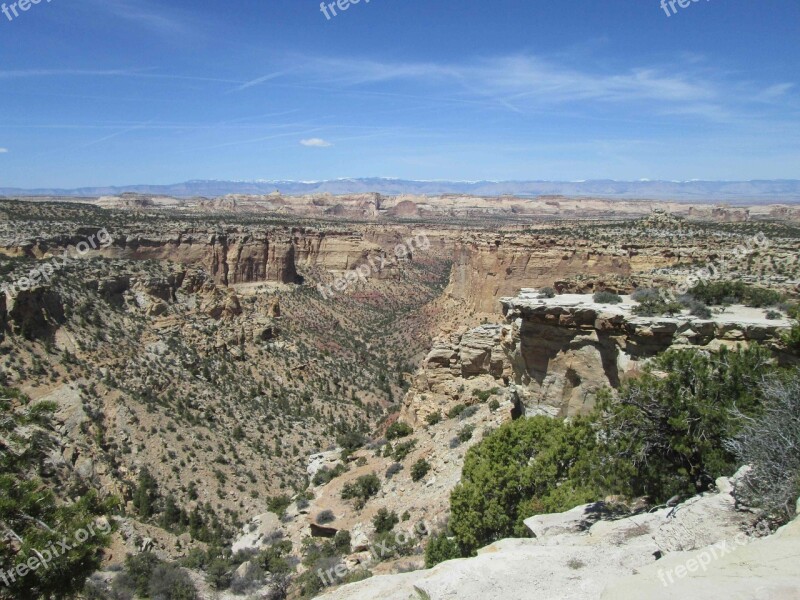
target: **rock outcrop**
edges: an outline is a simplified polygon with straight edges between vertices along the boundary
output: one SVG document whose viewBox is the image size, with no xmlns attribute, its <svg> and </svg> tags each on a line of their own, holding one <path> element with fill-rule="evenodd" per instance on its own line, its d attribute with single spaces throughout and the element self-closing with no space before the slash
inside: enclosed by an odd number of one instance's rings
<svg viewBox="0 0 800 600">
<path fill-rule="evenodd" d="M 544 414 L 564 417 L 587 412 L 593 407 L 597 391 L 605 387 L 617 388 L 624 379 L 637 371 L 645 361 L 670 348 L 699 348 L 714 351 L 722 347 L 755 342 L 778 345 L 781 333 L 792 325 L 787 319 L 768 320 L 763 310 L 733 306 L 707 320 L 685 314 L 669 317 L 639 317 L 631 312 L 636 303 L 629 298 L 619 305 L 596 304 L 590 295 L 564 295 L 551 299 L 542 298 L 533 290 L 523 290 L 518 297 L 501 299 L 506 325 L 485 325 L 468 331 L 462 330 L 437 341 L 423 363 L 405 403 L 404 418 L 412 423 L 422 422 L 427 415 L 463 401 L 462 389 L 468 380 L 481 378 L 506 388 L 511 400 L 527 415 Z"/>
<path fill-rule="evenodd" d="M 800 599 L 800 575 L 792 558 L 800 549 L 800 520 L 793 523 L 771 536 L 761 537 L 769 531 L 755 526 L 752 514 L 735 510 L 731 481 L 723 477 L 717 481 L 718 491 L 698 496 L 679 506 L 616 520 L 602 516 L 602 507 L 587 505 L 562 514 L 539 516 L 526 522 L 535 539 L 506 539 L 481 549 L 475 558 L 447 561 L 430 570 L 375 577 L 337 589 L 319 597 L 325 600 L 407 600 L 420 597 L 472 599 L 497 598 L 524 600 L 534 595 L 544 600 L 646 599 L 655 598 L 776 598 L 790 600 Z"/>
</svg>

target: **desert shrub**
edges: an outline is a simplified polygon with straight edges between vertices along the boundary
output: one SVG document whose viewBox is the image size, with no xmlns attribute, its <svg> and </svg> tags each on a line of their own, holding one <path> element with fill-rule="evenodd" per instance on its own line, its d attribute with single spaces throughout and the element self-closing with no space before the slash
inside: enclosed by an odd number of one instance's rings
<svg viewBox="0 0 800 600">
<path fill-rule="evenodd" d="M 356 431 L 347 431 L 349 432 L 338 435 L 335 442 L 344 450 L 343 454 L 346 455 L 352 454 L 356 450 L 362 447 L 366 441 L 364 435 Z"/>
<path fill-rule="evenodd" d="M 400 521 L 397 513 L 393 511 L 389 511 L 385 508 L 381 508 L 373 519 L 373 524 L 377 533 L 385 533 L 393 530 L 394 528 Z"/>
<path fill-rule="evenodd" d="M 466 409 L 466 405 L 462 404 L 458 404 L 450 409 L 448 412 L 448 418 L 452 419 L 460 416 Z"/>
<path fill-rule="evenodd" d="M 347 500 L 354 499 L 356 502 L 356 508 L 362 508 L 370 498 L 376 495 L 380 489 L 381 483 L 376 474 L 372 474 L 360 476 L 356 481 L 345 485 L 341 494 L 342 499 Z"/>
<path fill-rule="evenodd" d="M 522 520 L 537 512 L 565 510 L 596 498 L 600 491 L 590 485 L 590 474 L 596 435 L 584 418 L 570 424 L 543 417 L 515 421 L 502 426 L 467 453 L 460 483 L 451 494 L 451 528 L 463 556 L 468 556 L 484 545 L 505 537 L 527 537 Z"/>
<path fill-rule="evenodd" d="M 755 286 L 748 285 L 741 281 L 713 281 L 711 282 L 700 282 L 691 289 L 689 293 L 695 298 L 712 306 L 738 303 L 757 308 L 778 305 L 782 299 L 781 294 L 775 291 Z"/>
<path fill-rule="evenodd" d="M 341 581 L 343 585 L 360 582 L 373 576 L 372 572 L 365 568 L 358 568 L 351 572 L 346 575 Z"/>
<path fill-rule="evenodd" d="M 500 388 L 491 388 L 493 389 L 483 391 L 481 390 L 473 390 L 472 395 L 473 397 L 477 398 L 480 402 L 484 403 L 489 400 L 489 398 L 500 393 Z"/>
<path fill-rule="evenodd" d="M 412 480 L 416 482 L 421 480 L 427 475 L 431 468 L 429 463 L 425 459 L 421 459 L 412 466 L 411 470 L 411 474 Z"/>
<path fill-rule="evenodd" d="M 322 511 L 317 515 L 316 520 L 317 524 L 327 524 L 332 523 L 336 519 L 335 515 L 332 510 L 327 509 Z"/>
<path fill-rule="evenodd" d="M 489 407 L 490 411 L 494 412 L 500 408 L 500 402 L 496 399 L 492 399 L 489 403 Z"/>
<path fill-rule="evenodd" d="M 339 554 L 346 555 L 350 554 L 352 550 L 351 545 L 352 541 L 350 532 L 346 530 L 338 530 L 333 539 L 333 545 L 335 549 Z"/>
<path fill-rule="evenodd" d="M 292 501 L 288 495 L 277 496 L 268 498 L 266 503 L 268 511 L 278 515 L 282 517 L 285 513 L 287 508 L 291 505 Z"/>
<path fill-rule="evenodd" d="M 722 443 L 739 431 L 742 422 L 730 413 L 734 407 L 749 417 L 758 416 L 762 398 L 760 383 L 763 374 L 770 371 L 769 352 L 756 346 L 736 351 L 723 350 L 714 355 L 693 351 L 670 351 L 654 359 L 639 378 L 623 384 L 618 393 L 601 392 L 593 414 L 566 422 L 543 417 L 518 420 L 500 427 L 467 452 L 460 484 L 452 491 L 450 528 L 462 555 L 469 556 L 479 548 L 504 537 L 528 535 L 523 520 L 536 514 L 564 511 L 613 493 L 633 497 L 647 496 L 658 504 L 675 495 L 687 496 L 706 489 L 718 477 L 736 471 L 737 459 Z"/>
<path fill-rule="evenodd" d="M 392 456 L 396 462 L 400 462 L 404 460 L 413 450 L 416 446 L 417 442 L 416 440 L 409 440 L 409 441 L 397 444 L 392 452 Z"/>
<path fill-rule="evenodd" d="M 386 435 L 386 440 L 393 440 L 403 438 L 408 436 L 413 433 L 413 428 L 409 425 L 403 422 L 398 421 L 392 424 L 388 429 Z"/>
<path fill-rule="evenodd" d="M 125 571 L 116 577 L 127 580 L 131 586 L 133 591 L 139 596 L 147 597 L 149 594 L 151 577 L 155 570 L 163 564 L 161 560 L 149 551 L 135 555 L 128 556 L 125 562 Z"/>
<path fill-rule="evenodd" d="M 595 293 L 593 297 L 594 302 L 601 304 L 618 304 L 622 302 L 622 297 L 615 293 L 608 291 L 600 291 Z"/>
<path fill-rule="evenodd" d="M 470 418 L 476 414 L 479 410 L 479 406 L 474 405 L 465 408 L 458 416 L 459 420 L 464 420 Z"/>
<path fill-rule="evenodd" d="M 661 296 L 660 292 L 656 289 L 652 288 L 642 288 L 634 291 L 631 296 L 634 301 L 639 302 L 651 302 L 661 300 Z"/>
<path fill-rule="evenodd" d="M 715 355 L 689 350 L 669 351 L 654 359 L 639 378 L 624 383 L 616 395 L 606 392 L 599 393 L 598 410 L 603 414 L 604 434 L 607 444 L 607 452 L 618 457 L 617 463 L 627 469 L 628 487 L 632 495 L 647 496 L 661 503 L 674 495 L 691 495 L 704 490 L 717 478 L 735 471 L 736 465 L 735 457 L 723 447 L 723 441 L 736 433 L 739 423 L 729 414 L 733 407 L 748 415 L 755 415 L 760 408 L 762 396 L 760 384 L 763 374 L 769 370 L 769 352 L 757 346 L 733 351 L 723 349 Z"/>
<path fill-rule="evenodd" d="M 783 335 L 782 338 L 788 349 L 796 354 L 800 354 L 800 304 L 790 308 L 787 311 L 792 318 L 796 320 L 791 330 Z"/>
<path fill-rule="evenodd" d="M 391 479 L 395 475 L 400 472 L 403 468 L 402 464 L 396 462 L 392 464 L 388 467 L 385 475 L 386 479 Z"/>
<path fill-rule="evenodd" d="M 777 320 L 782 318 L 783 317 L 782 313 L 779 312 L 774 310 L 770 310 L 766 311 L 765 316 L 768 320 Z"/>
<path fill-rule="evenodd" d="M 186 572 L 178 566 L 171 564 L 161 564 L 154 569 L 151 576 L 149 584 L 149 597 L 153 600 L 195 600 L 199 597 L 193 583 Z"/>
<path fill-rule="evenodd" d="M 416 542 L 414 537 L 403 532 L 399 532 L 395 534 L 391 532 L 376 533 L 371 542 L 372 547 L 377 550 L 377 556 L 374 554 L 378 561 L 389 560 L 399 557 L 413 555 Z"/>
<path fill-rule="evenodd" d="M 766 515 L 780 523 L 785 523 L 794 517 L 797 499 L 800 494 L 800 369 L 795 369 L 791 376 L 783 380 L 775 377 L 767 381 L 764 388 L 765 397 L 763 414 L 754 418 L 748 415 L 739 413 L 734 415 L 745 422 L 743 429 L 725 445 L 736 455 L 740 464 L 752 466 L 739 483 L 735 492 L 737 499 L 745 505 L 761 509 Z"/>
<path fill-rule="evenodd" d="M 459 430 L 457 435 L 460 442 L 464 443 L 472 439 L 475 429 L 475 425 L 465 425 Z"/>
<path fill-rule="evenodd" d="M 551 287 L 545 287 L 541 289 L 540 288 L 539 293 L 541 297 L 550 299 L 556 297 L 557 293 L 555 289 Z"/>
<path fill-rule="evenodd" d="M 656 289 L 641 289 L 635 291 L 632 295 L 633 300 L 640 303 L 631 310 L 635 315 L 651 317 L 676 314 L 682 312 L 683 307 L 680 303 L 671 301 L 664 296 Z"/>
<path fill-rule="evenodd" d="M 314 476 L 312 480 L 313 485 L 318 486 L 325 485 L 337 477 L 338 477 L 347 472 L 348 468 L 344 463 L 339 463 L 332 469 L 325 466 L 321 467 Z"/>
<path fill-rule="evenodd" d="M 219 556 L 210 561 L 205 569 L 207 582 L 213 586 L 216 590 L 225 590 L 230 586 L 233 576 L 233 569 L 230 562 Z"/>
<path fill-rule="evenodd" d="M 289 573 L 292 569 L 287 558 L 292 548 L 291 542 L 287 541 L 282 541 L 271 545 L 260 552 L 255 559 L 255 563 L 264 571 L 273 575 Z"/>
<path fill-rule="evenodd" d="M 442 416 L 440 412 L 434 412 L 436 413 L 431 413 L 427 415 L 425 419 L 427 424 L 431 426 L 437 424 L 442 421 Z"/>
<path fill-rule="evenodd" d="M 425 567 L 429 569 L 443 562 L 454 559 L 461 558 L 461 553 L 457 542 L 452 538 L 447 536 L 445 532 L 432 535 L 425 549 Z"/>
<path fill-rule="evenodd" d="M 699 300 L 690 297 L 681 303 L 689 310 L 691 315 L 704 319 L 710 319 L 712 315 L 710 308 L 703 302 Z"/>
</svg>

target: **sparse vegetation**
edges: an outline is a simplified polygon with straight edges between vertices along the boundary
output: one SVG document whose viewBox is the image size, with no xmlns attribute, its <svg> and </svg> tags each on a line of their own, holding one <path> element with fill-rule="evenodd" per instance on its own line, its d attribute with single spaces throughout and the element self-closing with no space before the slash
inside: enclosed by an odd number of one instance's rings
<svg viewBox="0 0 800 600">
<path fill-rule="evenodd" d="M 412 480 L 416 482 L 421 480 L 427 475 L 431 468 L 429 463 L 425 459 L 421 459 L 412 466 L 411 470 L 411 474 Z"/>
<path fill-rule="evenodd" d="M 600 291 L 595 293 L 593 297 L 594 302 L 601 304 L 618 304 L 622 302 L 622 297 L 615 293 L 607 291 Z"/>
<path fill-rule="evenodd" d="M 373 472 L 372 474 L 360 476 L 355 482 L 345 485 L 341 494 L 342 499 L 347 500 L 355 500 L 356 508 L 362 508 L 370 498 L 376 495 L 380 489 L 381 485 L 380 479 Z"/>
<path fill-rule="evenodd" d="M 467 453 L 461 482 L 452 493 L 450 527 L 463 555 L 470 555 L 478 548 L 505 536 L 525 536 L 524 519 L 535 514 L 562 511 L 613 493 L 636 497 L 647 496 L 655 502 L 664 502 L 675 494 L 688 496 L 707 488 L 719 476 L 731 474 L 737 466 L 736 457 L 722 444 L 740 430 L 741 420 L 731 414 L 733 408 L 752 418 L 758 414 L 763 396 L 760 380 L 771 368 L 766 350 L 755 347 L 712 355 L 691 351 L 669 351 L 655 359 L 640 377 L 623 384 L 618 392 L 601 394 L 595 413 L 567 422 L 541 417 L 516 421 L 500 427 Z"/>
<path fill-rule="evenodd" d="M 413 428 L 406 423 L 398 421 L 392 424 L 388 429 L 386 435 L 386 439 L 391 441 L 402 438 L 407 437 L 413 433 Z"/>
<path fill-rule="evenodd" d="M 764 412 L 756 416 L 738 411 L 733 415 L 744 423 L 742 430 L 726 444 L 727 448 L 735 454 L 739 463 L 751 467 L 740 482 L 736 491 L 737 498 L 743 505 L 761 509 L 766 516 L 780 524 L 787 522 L 795 516 L 796 505 L 800 492 L 800 410 L 800 370 L 795 369 L 784 377 L 773 376 L 766 382 L 764 392 Z"/>
</svg>

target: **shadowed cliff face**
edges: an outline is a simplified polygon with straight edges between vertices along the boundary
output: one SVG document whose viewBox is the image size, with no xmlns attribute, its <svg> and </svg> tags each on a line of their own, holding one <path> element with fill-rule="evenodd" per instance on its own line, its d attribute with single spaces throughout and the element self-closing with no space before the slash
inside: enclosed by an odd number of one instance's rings
<svg viewBox="0 0 800 600">
<path fill-rule="evenodd" d="M 619 248 L 588 241 L 546 236 L 523 236 L 507 235 L 494 238 L 486 236 L 462 239 L 456 244 L 454 266 L 448 292 L 454 298 L 465 300 L 472 309 L 478 312 L 494 314 L 499 310 L 499 298 L 516 295 L 521 288 L 551 286 L 557 281 L 576 276 L 627 276 L 645 269 L 673 266 L 677 262 L 674 254 L 652 247 L 643 252 L 632 247 Z"/>
</svg>

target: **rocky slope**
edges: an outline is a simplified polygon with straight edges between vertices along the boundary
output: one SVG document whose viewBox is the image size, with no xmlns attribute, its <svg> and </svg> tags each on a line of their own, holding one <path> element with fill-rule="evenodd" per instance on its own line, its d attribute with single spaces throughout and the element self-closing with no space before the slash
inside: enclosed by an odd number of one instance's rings
<svg viewBox="0 0 800 600">
<path fill-rule="evenodd" d="M 736 511 L 730 479 L 717 480 L 717 491 L 697 497 L 677 506 L 615 520 L 604 513 L 603 503 L 578 507 L 566 513 L 533 517 L 526 522 L 533 539 L 506 539 L 480 550 L 477 557 L 446 562 L 430 570 L 372 578 L 359 583 L 349 584 L 319 597 L 326 600 L 389 600 L 501 598 L 522 600 L 533 596 L 547 600 L 637 599 L 686 597 L 796 600 L 800 595 L 800 577 L 791 558 L 800 550 L 800 518 L 770 537 L 767 529 L 755 526 L 751 513 Z"/>
</svg>

